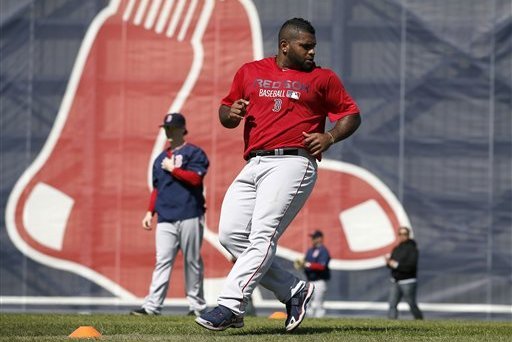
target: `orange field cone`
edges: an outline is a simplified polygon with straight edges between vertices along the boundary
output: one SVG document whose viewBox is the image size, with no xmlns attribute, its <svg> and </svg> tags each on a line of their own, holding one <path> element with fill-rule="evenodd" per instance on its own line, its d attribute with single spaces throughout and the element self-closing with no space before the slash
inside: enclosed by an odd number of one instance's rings
<svg viewBox="0 0 512 342">
<path fill-rule="evenodd" d="M 99 338 L 102 336 L 94 327 L 90 326 L 80 326 L 67 337 L 72 338 Z"/>
<path fill-rule="evenodd" d="M 287 318 L 287 314 L 284 312 L 277 311 L 273 313 L 267 318 L 272 319 L 285 319 Z"/>
</svg>

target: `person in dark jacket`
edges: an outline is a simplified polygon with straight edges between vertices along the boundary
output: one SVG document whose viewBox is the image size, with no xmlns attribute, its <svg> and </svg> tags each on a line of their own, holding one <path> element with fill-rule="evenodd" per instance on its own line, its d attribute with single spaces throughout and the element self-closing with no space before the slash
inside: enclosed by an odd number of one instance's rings
<svg viewBox="0 0 512 342">
<path fill-rule="evenodd" d="M 398 319 L 398 313 L 397 306 L 402 298 L 409 304 L 411 312 L 415 319 L 423 319 L 423 315 L 418 306 L 416 300 L 417 278 L 417 267 L 419 254 L 416 242 L 410 238 L 410 229 L 406 227 L 399 227 L 398 234 L 400 243 L 393 249 L 390 257 L 386 257 L 386 261 L 387 267 L 391 269 L 391 285 L 389 297 L 389 305 L 388 318 L 393 319 Z"/>
</svg>

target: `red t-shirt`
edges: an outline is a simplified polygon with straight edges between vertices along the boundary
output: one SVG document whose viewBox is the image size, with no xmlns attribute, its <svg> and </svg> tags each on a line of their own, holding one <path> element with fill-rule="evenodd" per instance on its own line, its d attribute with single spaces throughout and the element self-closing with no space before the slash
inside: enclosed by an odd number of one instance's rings
<svg viewBox="0 0 512 342">
<path fill-rule="evenodd" d="M 324 133 L 325 127 L 325 118 L 328 117 L 333 122 L 347 115 L 358 114 L 359 110 L 358 106 L 346 91 L 340 80 L 332 70 L 316 67 L 309 72 L 279 68 L 274 57 L 269 57 L 261 60 L 244 64 L 236 73 L 229 93 L 222 101 L 222 105 L 231 106 L 237 99 L 244 99 L 249 101 L 244 128 L 244 158 L 248 158 L 248 153 L 252 150 L 291 147 L 304 148 L 302 132 L 311 133 Z"/>
</svg>

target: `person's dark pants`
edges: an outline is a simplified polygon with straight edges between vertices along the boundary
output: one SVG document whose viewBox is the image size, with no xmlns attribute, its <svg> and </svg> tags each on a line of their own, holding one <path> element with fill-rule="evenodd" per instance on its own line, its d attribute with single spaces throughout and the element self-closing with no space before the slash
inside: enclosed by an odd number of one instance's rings
<svg viewBox="0 0 512 342">
<path fill-rule="evenodd" d="M 397 307 L 402 298 L 407 302 L 410 307 L 411 312 L 415 319 L 423 319 L 423 316 L 416 302 L 416 295 L 417 283 L 413 282 L 404 284 L 400 284 L 396 282 L 392 282 L 390 290 L 389 299 L 389 304 L 388 319 L 398 319 L 398 312 Z"/>
</svg>

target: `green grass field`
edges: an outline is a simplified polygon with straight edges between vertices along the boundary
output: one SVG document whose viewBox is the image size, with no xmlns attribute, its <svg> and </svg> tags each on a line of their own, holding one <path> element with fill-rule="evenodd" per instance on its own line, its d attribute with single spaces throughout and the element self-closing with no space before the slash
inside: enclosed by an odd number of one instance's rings
<svg viewBox="0 0 512 342">
<path fill-rule="evenodd" d="M 193 317 L 179 316 L 139 317 L 117 314 L 97 314 L 89 315 L 67 314 L 0 314 L 0 341 L 73 341 L 67 336 L 80 326 L 93 326 L 102 334 L 101 341 L 209 341 L 371 341 L 462 341 L 512 341 L 512 322 L 432 320 L 419 321 L 405 320 L 391 321 L 383 319 L 352 319 L 342 318 L 306 319 L 294 333 L 285 333 L 283 320 L 272 320 L 262 317 L 246 317 L 245 327 L 240 329 L 229 329 L 222 332 L 209 331 L 199 326 L 193 321 Z"/>
</svg>

